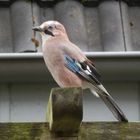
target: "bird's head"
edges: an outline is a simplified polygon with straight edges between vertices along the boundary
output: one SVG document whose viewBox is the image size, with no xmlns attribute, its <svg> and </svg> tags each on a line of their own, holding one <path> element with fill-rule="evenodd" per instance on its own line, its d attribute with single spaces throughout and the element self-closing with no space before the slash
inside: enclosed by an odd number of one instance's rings
<svg viewBox="0 0 140 140">
<path fill-rule="evenodd" d="M 38 26 L 31 28 L 35 31 L 36 31 L 40 32 L 43 38 L 44 38 L 44 37 L 48 39 L 51 38 L 58 36 L 65 36 L 67 39 L 67 34 L 65 29 L 63 25 L 57 21 L 47 21 L 43 23 L 39 26 Z"/>
</svg>

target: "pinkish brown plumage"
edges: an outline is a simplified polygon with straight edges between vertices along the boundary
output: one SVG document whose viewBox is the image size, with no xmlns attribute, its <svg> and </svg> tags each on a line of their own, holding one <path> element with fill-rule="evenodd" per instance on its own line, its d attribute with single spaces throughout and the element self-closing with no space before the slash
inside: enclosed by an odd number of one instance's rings
<svg viewBox="0 0 140 140">
<path fill-rule="evenodd" d="M 60 87 L 76 87 L 89 88 L 96 96 L 101 98 L 114 115 L 119 121 L 123 121 L 127 122 L 128 121 L 122 111 L 115 102 L 114 100 L 109 94 L 100 81 L 100 77 L 94 65 L 93 64 L 84 54 L 78 47 L 69 40 L 68 36 L 64 27 L 62 24 L 56 21 L 47 21 L 37 27 L 34 27 L 33 29 L 40 32 L 42 37 L 42 43 L 43 57 L 48 68 L 53 77 Z"/>
</svg>

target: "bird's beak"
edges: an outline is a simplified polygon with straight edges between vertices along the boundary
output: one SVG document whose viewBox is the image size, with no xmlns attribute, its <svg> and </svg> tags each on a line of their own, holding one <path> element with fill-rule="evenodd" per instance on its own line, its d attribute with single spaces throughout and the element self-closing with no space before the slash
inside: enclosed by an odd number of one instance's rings
<svg viewBox="0 0 140 140">
<path fill-rule="evenodd" d="M 35 31 L 41 32 L 44 31 L 39 27 L 41 26 L 36 26 L 31 29 Z"/>
</svg>

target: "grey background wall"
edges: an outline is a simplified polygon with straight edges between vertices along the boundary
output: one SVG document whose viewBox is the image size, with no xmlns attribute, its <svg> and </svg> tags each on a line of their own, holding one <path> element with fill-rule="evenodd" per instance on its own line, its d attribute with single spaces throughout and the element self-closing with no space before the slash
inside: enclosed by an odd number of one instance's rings
<svg viewBox="0 0 140 140">
<path fill-rule="evenodd" d="M 49 74 L 42 58 L 41 47 L 37 50 L 31 40 L 34 35 L 31 27 L 37 25 L 47 20 L 57 20 L 63 23 L 66 28 L 71 40 L 79 46 L 83 51 L 87 52 L 88 57 L 93 58 L 96 65 L 102 75 L 104 84 L 108 90 L 118 103 L 127 116 L 130 121 L 140 121 L 140 52 L 139 54 L 140 47 L 140 3 L 136 0 L 126 0 L 122 1 L 108 0 L 101 1 L 95 0 L 90 0 L 83 2 L 72 0 L 65 0 L 59 1 L 49 0 L 33 2 L 22 0 L 15 1 L 11 0 L 3 1 L 0 0 L 0 78 L 0 122 L 8 122 L 45 121 L 46 117 L 46 113 L 47 103 L 50 91 L 51 88 L 57 86 Z M 111 121 L 115 120 L 113 116 L 99 99 L 95 97 L 86 89 L 84 96 L 84 121 Z M 40 41 L 40 35 L 35 34 L 36 38 Z"/>
<path fill-rule="evenodd" d="M 36 84 L 28 83 L 16 83 L 9 85 L 5 84 L 1 84 L 0 89 L 0 121 L 3 122 L 10 122 L 30 122 L 28 121 L 38 122 L 45 121 L 46 119 L 46 112 L 47 104 L 50 88 L 53 87 L 53 84 L 47 83 L 34 83 Z M 130 121 L 139 121 L 139 89 L 139 84 L 130 82 L 129 83 L 121 82 L 106 82 L 105 85 L 112 95 L 116 100 L 123 110 L 128 117 Z M 95 97 L 87 91 L 84 95 L 84 121 L 115 121 L 115 119 L 111 113 L 106 107 L 101 100 Z"/>
<path fill-rule="evenodd" d="M 0 18 L 2 19 L 0 23 L 1 30 L 0 31 L 0 53 L 9 52 L 19 52 L 36 51 L 35 45 L 31 42 L 31 38 L 33 35 L 32 26 L 38 25 L 43 22 L 47 20 L 58 20 L 64 24 L 71 40 L 78 45 L 82 49 L 85 51 L 139 51 L 140 49 L 139 45 L 140 45 L 139 41 L 140 31 L 139 27 L 140 21 L 140 14 L 139 1 L 133 0 L 135 1 L 129 0 L 124 1 L 106 0 L 102 1 L 94 0 L 86 0 L 82 2 L 74 0 L 59 0 L 61 1 L 53 0 L 49 0 L 41 1 L 41 0 L 36 3 L 36 1 L 31 2 L 26 0 L 12 1 L 0 1 Z M 40 39 L 39 35 L 35 34 L 37 38 Z"/>
</svg>

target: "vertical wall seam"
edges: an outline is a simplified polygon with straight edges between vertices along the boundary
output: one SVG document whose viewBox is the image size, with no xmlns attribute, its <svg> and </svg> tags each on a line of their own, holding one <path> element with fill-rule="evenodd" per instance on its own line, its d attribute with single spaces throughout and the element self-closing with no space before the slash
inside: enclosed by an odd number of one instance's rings
<svg viewBox="0 0 140 140">
<path fill-rule="evenodd" d="M 84 22 L 83 20 L 85 27 L 86 31 L 85 29 L 86 34 L 86 38 L 88 38 L 88 34 L 87 29 L 88 28 L 86 22 L 86 14 L 85 13 L 86 9 L 87 8 L 83 7 L 83 12 Z M 87 49 L 88 52 L 90 50 L 89 46 L 90 48 L 89 44 L 88 39 L 86 39 Z"/>
<path fill-rule="evenodd" d="M 34 11 L 34 5 L 33 7 L 34 0 L 31 0 L 31 14 L 32 26 L 33 28 L 35 26 L 35 22 Z M 35 31 L 31 31 L 33 32 L 33 38 L 36 38 L 36 32 Z M 35 46 L 35 52 L 37 52 L 37 48 Z"/>
<path fill-rule="evenodd" d="M 12 13 L 11 9 L 11 5 L 10 4 L 9 13 L 10 22 L 11 34 L 11 39 L 12 43 L 11 41 L 12 45 L 11 43 L 12 49 L 13 54 L 15 51 L 14 45 L 15 47 L 14 42 L 13 32 L 12 23 L 12 18 L 11 11 Z"/>
<path fill-rule="evenodd" d="M 100 14 L 99 5 L 97 9 L 98 14 L 99 26 L 100 36 L 100 40 L 101 48 L 102 50 L 100 51 L 105 52 L 105 49 L 103 43 L 102 32 L 101 34 L 102 30 L 101 23 L 101 18 Z"/>
<path fill-rule="evenodd" d="M 140 84 L 139 80 L 137 86 L 138 84 L 138 105 L 139 111 L 138 109 L 139 113 L 137 114 L 139 114 L 138 118 L 140 122 Z"/>
<path fill-rule="evenodd" d="M 10 83 L 8 83 L 8 88 L 9 102 L 9 122 L 12 122 L 11 116 L 12 118 L 11 114 L 12 112 L 12 97 L 11 92 L 12 94 L 11 90 L 12 84 Z"/>
<path fill-rule="evenodd" d="M 124 45 L 124 50 L 127 51 L 126 41 L 125 36 L 124 25 L 123 18 L 122 9 L 121 0 L 119 0 L 120 14 L 121 19 L 122 33 Z"/>
<path fill-rule="evenodd" d="M 32 0 L 31 3 L 31 10 L 32 22 L 32 26 L 36 25 L 35 24 L 34 18 L 34 14 L 32 13 L 34 13 L 33 4 L 34 0 Z M 35 31 L 34 34 L 35 36 Z"/>
</svg>

